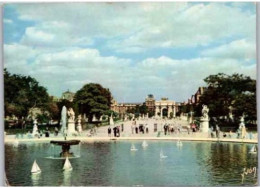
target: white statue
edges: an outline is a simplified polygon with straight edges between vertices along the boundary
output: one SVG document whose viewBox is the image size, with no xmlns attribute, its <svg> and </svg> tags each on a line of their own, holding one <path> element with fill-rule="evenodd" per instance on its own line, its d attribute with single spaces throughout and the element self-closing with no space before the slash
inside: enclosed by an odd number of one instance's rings
<svg viewBox="0 0 260 188">
<path fill-rule="evenodd" d="M 68 113 L 67 111 L 68 117 L 69 122 L 70 120 L 73 121 L 75 120 L 75 114 L 72 108 L 69 108 Z"/>
<path fill-rule="evenodd" d="M 82 119 L 80 114 L 79 116 L 78 114 L 78 124 L 77 129 L 80 134 L 82 132 L 81 119 Z"/>
<path fill-rule="evenodd" d="M 204 119 L 208 119 L 208 115 L 209 109 L 207 106 L 208 105 L 203 105 L 202 108 L 203 106 L 202 111 L 202 115 Z"/>
</svg>

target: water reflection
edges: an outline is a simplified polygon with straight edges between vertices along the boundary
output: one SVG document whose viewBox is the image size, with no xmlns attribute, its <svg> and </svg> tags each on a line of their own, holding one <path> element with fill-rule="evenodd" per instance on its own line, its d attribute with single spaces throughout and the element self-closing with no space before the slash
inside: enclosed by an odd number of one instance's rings
<svg viewBox="0 0 260 188">
<path fill-rule="evenodd" d="M 64 160 L 54 160 L 43 158 L 53 154 L 52 147 L 48 144 L 35 144 L 31 145 L 21 144 L 16 149 L 11 145 L 5 145 L 6 169 L 6 174 L 11 185 L 28 186 L 129 186 L 139 185 L 146 186 L 219 186 L 224 185 L 226 186 L 241 185 L 241 174 L 244 167 L 252 167 L 257 166 L 257 155 L 252 155 L 248 153 L 252 145 L 250 144 L 245 144 L 198 142 L 183 142 L 183 147 L 180 148 L 176 146 L 176 142 L 168 141 L 148 141 L 149 147 L 145 150 L 141 150 L 142 141 L 134 141 L 135 146 L 139 149 L 137 152 L 130 152 L 132 142 L 122 141 L 116 142 L 95 142 L 82 144 L 81 149 L 81 157 L 69 160 L 73 167 L 73 171 L 67 172 L 62 171 Z M 31 165 L 36 158 L 43 173 L 33 178 L 30 173 Z M 250 176 L 246 176 L 244 182 L 245 185 L 254 185 L 256 179 Z M 164 154 L 168 156 L 167 160 L 160 161 L 160 150 L 164 150 Z"/>
<path fill-rule="evenodd" d="M 72 171 L 63 171 L 63 182 L 62 186 L 72 186 L 72 182 L 71 179 L 72 175 Z"/>
<path fill-rule="evenodd" d="M 40 186 L 39 181 L 40 183 L 41 174 L 42 173 L 38 174 L 31 174 L 32 185 L 35 186 Z"/>
</svg>

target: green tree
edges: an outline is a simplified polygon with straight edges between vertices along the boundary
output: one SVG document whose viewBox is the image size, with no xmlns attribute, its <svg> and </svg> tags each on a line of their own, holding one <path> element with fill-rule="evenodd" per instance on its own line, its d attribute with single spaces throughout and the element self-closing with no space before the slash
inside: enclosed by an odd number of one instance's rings
<svg viewBox="0 0 260 188">
<path fill-rule="evenodd" d="M 103 114 L 110 109 L 111 101 L 112 98 L 109 89 L 104 88 L 99 84 L 93 83 L 92 83 L 84 85 L 79 91 L 77 91 L 74 97 L 74 101 L 78 107 L 78 109 L 79 113 L 83 114 L 85 113 L 88 117 L 89 121 L 92 121 L 92 118 L 94 114 L 98 119 Z"/>
<path fill-rule="evenodd" d="M 201 110 L 202 105 L 204 104 L 208 105 L 209 109 L 210 109 L 209 114 L 210 117 L 215 117 L 213 118 L 220 122 L 223 121 L 232 121 L 229 118 L 230 108 L 231 106 L 233 110 L 234 121 L 237 125 L 243 113 L 245 116 L 245 120 L 252 122 L 256 121 L 256 80 L 252 80 L 250 77 L 239 74 L 234 74 L 230 76 L 222 73 L 220 73 L 216 75 L 211 75 L 204 79 L 208 86 L 205 92 L 201 97 L 199 107 L 195 109 L 196 111 Z M 195 113 L 200 113 L 199 111 Z"/>
<path fill-rule="evenodd" d="M 8 69 L 4 69 L 4 101 L 5 115 L 14 115 L 18 117 L 19 118 L 28 116 L 29 109 L 33 107 L 36 108 L 36 107 L 45 110 L 49 107 L 48 106 L 50 99 L 46 89 L 42 86 L 40 86 L 38 82 L 33 78 L 29 76 L 24 76 L 15 74 L 11 74 L 6 70 Z"/>
</svg>

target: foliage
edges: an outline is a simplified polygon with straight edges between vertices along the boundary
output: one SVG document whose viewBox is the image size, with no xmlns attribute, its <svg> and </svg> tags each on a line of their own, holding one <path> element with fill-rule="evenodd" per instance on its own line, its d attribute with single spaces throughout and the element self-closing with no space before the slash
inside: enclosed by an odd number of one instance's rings
<svg viewBox="0 0 260 188">
<path fill-rule="evenodd" d="M 15 74 L 11 74 L 6 70 L 8 69 L 4 69 L 4 85 L 5 89 L 4 96 L 4 100 L 5 116 L 10 115 L 8 116 L 14 115 L 20 118 L 22 117 L 26 117 L 28 116 L 28 112 L 30 108 L 39 108 L 43 110 L 46 110 L 48 106 L 50 99 L 48 94 L 46 88 L 40 86 L 38 82 L 33 78 L 29 76 L 23 76 Z"/>
<path fill-rule="evenodd" d="M 215 75 L 211 75 L 204 79 L 208 86 L 206 90 L 200 99 L 200 103 L 196 109 L 196 113 L 200 113 L 203 104 L 207 104 L 210 110 L 208 115 L 213 118 L 217 121 L 223 121 L 224 118 L 226 122 L 227 121 L 231 121 L 239 122 L 240 118 L 244 113 L 245 117 L 245 121 L 252 122 L 256 121 L 256 80 L 252 80 L 250 77 L 239 74 L 234 74 L 230 76 L 222 73 Z M 233 121 L 229 117 L 230 109 L 231 107 L 234 118 Z"/>
<path fill-rule="evenodd" d="M 83 114 L 85 113 L 88 117 L 89 121 L 92 121 L 92 118 L 94 114 L 99 119 L 101 115 L 105 113 L 110 109 L 111 101 L 112 98 L 109 89 L 104 88 L 99 84 L 93 83 L 92 83 L 84 85 L 79 91 L 77 91 L 74 97 L 74 101 L 78 108 L 79 113 Z"/>
</svg>

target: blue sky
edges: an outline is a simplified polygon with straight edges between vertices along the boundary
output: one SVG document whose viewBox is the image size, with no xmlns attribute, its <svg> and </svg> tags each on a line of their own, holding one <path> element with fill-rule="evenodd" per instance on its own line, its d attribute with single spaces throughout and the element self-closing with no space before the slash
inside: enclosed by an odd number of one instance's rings
<svg viewBox="0 0 260 188">
<path fill-rule="evenodd" d="M 167 97 L 178 102 L 186 101 L 191 95 L 195 93 L 198 87 L 204 85 L 203 79 L 209 75 L 223 72 L 227 74 L 241 73 L 256 79 L 256 69 L 255 28 L 256 18 L 255 5 L 251 3 L 159 3 L 145 3 L 82 3 L 6 4 L 4 8 L 4 66 L 12 73 L 30 75 L 36 78 L 41 84 L 47 88 L 50 94 L 60 97 L 62 92 L 67 90 L 76 91 L 85 84 L 91 82 L 99 83 L 110 89 L 115 99 L 120 102 L 142 102 L 148 94 L 152 93 L 156 98 Z"/>
</svg>

